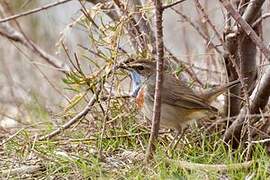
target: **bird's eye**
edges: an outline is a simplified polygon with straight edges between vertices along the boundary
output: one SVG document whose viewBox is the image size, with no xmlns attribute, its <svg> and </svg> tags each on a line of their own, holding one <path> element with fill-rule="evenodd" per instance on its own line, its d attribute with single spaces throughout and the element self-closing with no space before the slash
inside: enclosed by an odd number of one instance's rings
<svg viewBox="0 0 270 180">
<path fill-rule="evenodd" d="M 144 70 L 144 67 L 141 65 L 136 68 L 140 71 Z"/>
</svg>

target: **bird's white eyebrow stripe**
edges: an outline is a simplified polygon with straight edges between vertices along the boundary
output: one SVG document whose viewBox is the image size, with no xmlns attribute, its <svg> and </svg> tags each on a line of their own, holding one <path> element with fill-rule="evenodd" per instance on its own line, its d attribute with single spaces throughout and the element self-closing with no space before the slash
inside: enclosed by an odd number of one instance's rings
<svg viewBox="0 0 270 180">
<path fill-rule="evenodd" d="M 147 65 L 139 63 L 135 63 L 131 65 L 130 66 L 130 67 L 134 67 L 143 66 L 148 68 L 152 68 L 148 65 Z"/>
</svg>

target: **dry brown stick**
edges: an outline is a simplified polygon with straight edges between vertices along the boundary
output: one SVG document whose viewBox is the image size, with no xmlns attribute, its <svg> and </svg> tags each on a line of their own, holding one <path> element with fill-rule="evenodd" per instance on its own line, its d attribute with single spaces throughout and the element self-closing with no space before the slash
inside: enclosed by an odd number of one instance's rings
<svg viewBox="0 0 270 180">
<path fill-rule="evenodd" d="M 253 92 L 251 97 L 252 97 L 250 104 L 250 113 L 253 114 L 259 113 L 260 108 L 261 109 L 264 109 L 269 99 L 270 91 L 269 92 L 270 86 L 270 67 L 268 67 L 262 77 L 260 81 L 257 85 Z M 224 141 L 228 142 L 229 141 L 233 138 L 237 138 L 238 140 L 241 133 L 241 128 L 246 116 L 247 112 L 246 106 L 244 106 L 241 110 L 237 118 L 232 124 L 229 129 L 228 128 L 224 135 Z"/>
<path fill-rule="evenodd" d="M 68 2 L 73 0 L 57 0 L 59 1 L 49 4 L 48 4 L 44 6 L 34 9 L 21 13 L 13 15 L 9 17 L 0 19 L 0 23 L 6 22 L 12 20 L 25 16 L 39 12 L 43 10 L 45 10 L 49 8 L 57 6 L 61 4 L 67 3 Z"/>
<path fill-rule="evenodd" d="M 60 60 L 53 56 L 49 54 L 36 44 L 30 40 L 25 37 L 22 33 L 18 31 L 9 24 L 9 22 L 4 22 L 6 23 L 0 23 L 0 35 L 12 41 L 17 42 L 21 44 L 30 50 L 35 54 L 36 54 L 42 58 L 48 63 L 62 72 L 65 73 L 70 71 L 70 67 L 66 64 L 64 63 Z M 0 16 L 4 15 L 4 8 L 3 8 L 0 3 Z"/>
<path fill-rule="evenodd" d="M 199 84 L 203 87 L 204 84 L 203 84 L 194 72 L 194 71 L 191 70 L 191 68 L 187 67 L 188 66 L 184 63 L 180 62 L 180 60 L 178 60 L 176 56 L 173 55 L 171 51 L 167 48 L 165 46 L 165 51 L 167 51 L 167 52 L 171 58 L 175 63 L 181 63 L 182 66 L 184 66 L 184 71 L 187 72 L 188 75 Z"/>
<path fill-rule="evenodd" d="M 196 5 L 198 9 L 201 13 L 203 17 L 202 18 L 206 20 L 206 21 L 212 29 L 222 45 L 225 46 L 222 37 L 217 30 L 217 29 L 211 21 L 208 15 L 205 10 L 202 6 L 200 2 L 198 1 L 200 0 L 195 0 L 195 5 Z"/>
<path fill-rule="evenodd" d="M 251 100 L 250 107 L 250 112 L 251 114 L 258 113 L 260 109 L 263 109 L 267 103 L 269 98 L 270 92 L 269 90 L 270 86 L 270 68 L 267 68 L 265 73 L 262 78 L 260 83 L 257 86 L 253 92 L 253 99 Z M 257 46 L 268 60 L 270 61 L 270 52 L 261 40 L 257 35 L 256 33 L 250 26 L 233 7 L 228 0 L 220 0 L 220 1 L 235 20 L 241 27 L 243 30 L 251 39 Z M 243 107 L 236 121 L 235 120 L 228 130 L 225 132 L 224 139 L 227 142 L 232 139 L 232 137 L 236 140 L 238 140 L 241 133 L 242 125 L 245 119 L 245 116 L 247 112 L 247 107 Z M 265 1 L 261 0 L 260 0 L 261 3 Z"/>
<path fill-rule="evenodd" d="M 266 13 L 264 14 L 255 21 L 252 25 L 252 27 L 254 27 L 258 25 L 258 24 L 262 22 L 262 20 L 266 19 L 266 18 L 270 17 L 270 13 Z"/>
<path fill-rule="evenodd" d="M 210 48 L 214 48 L 218 54 L 221 54 L 219 55 L 223 56 L 223 53 L 216 47 L 218 46 L 215 46 L 211 40 L 212 39 L 210 39 L 201 31 L 199 27 L 192 22 L 190 18 L 181 12 L 174 8 L 172 8 L 175 13 L 179 15 L 191 25 L 199 34 L 207 43 L 210 47 Z"/>
<path fill-rule="evenodd" d="M 205 164 L 195 163 L 184 161 L 175 160 L 169 159 L 165 159 L 166 163 L 171 164 L 173 163 L 177 165 L 179 168 L 183 169 L 201 171 L 214 171 L 225 172 L 229 170 L 235 170 L 246 169 L 250 168 L 253 163 L 253 161 L 247 161 L 242 163 L 226 164 Z"/>
<path fill-rule="evenodd" d="M 0 174 L 3 176 L 1 177 L 6 176 L 12 176 L 17 175 L 30 174 L 34 173 L 38 171 L 44 170 L 44 166 L 40 165 L 29 165 L 31 166 L 24 165 L 24 166 L 17 168 L 6 170 L 0 170 Z"/>
<path fill-rule="evenodd" d="M 267 47 L 261 40 L 256 33 L 252 28 L 241 16 L 234 8 L 228 0 L 219 0 L 235 20 L 241 27 L 244 31 L 252 40 L 257 46 L 268 60 L 270 61 L 270 52 Z M 265 0 L 260 0 L 263 1 Z"/>
<path fill-rule="evenodd" d="M 270 142 L 270 141 L 269 137 L 268 139 L 264 139 L 255 141 L 251 141 L 251 143 L 255 144 L 260 143 L 266 143 Z"/>
<path fill-rule="evenodd" d="M 107 125 L 107 123 L 109 119 L 110 103 L 111 105 L 112 92 L 115 81 L 115 68 L 113 68 L 112 75 L 111 85 L 110 86 L 108 99 L 105 101 L 107 102 L 106 105 L 107 106 L 106 109 L 103 120 L 102 124 L 102 128 L 100 138 L 100 140 L 98 144 L 99 158 L 102 159 L 103 159 L 103 140 L 105 133 Z"/>
<path fill-rule="evenodd" d="M 59 134 L 66 129 L 70 128 L 71 126 L 86 116 L 91 109 L 91 108 L 95 103 L 96 102 L 100 92 L 100 90 L 98 90 L 93 96 L 91 100 L 88 103 L 84 109 L 74 117 L 71 119 L 66 123 L 57 129 L 50 133 L 46 135 L 39 138 L 39 141 L 43 140 L 47 140 L 50 139 L 55 136 Z"/>
<path fill-rule="evenodd" d="M 24 130 L 26 129 L 24 128 L 22 128 L 20 129 L 16 132 L 10 136 L 2 142 L 1 141 L 0 146 L 2 146 L 15 137 Z"/>
<path fill-rule="evenodd" d="M 162 10 L 164 10 L 170 8 L 179 4 L 187 0 L 179 0 L 175 2 L 164 6 L 163 5 Z"/>
<path fill-rule="evenodd" d="M 162 1 L 160 0 L 155 0 L 155 24 L 156 28 L 155 32 L 156 40 L 157 60 L 156 65 L 157 63 L 156 70 L 157 73 L 156 78 L 155 91 L 154 102 L 154 106 L 152 120 L 151 134 L 149 140 L 148 148 L 146 154 L 146 162 L 148 162 L 153 156 L 155 149 L 156 142 L 157 140 L 160 123 L 161 105 L 161 87 L 163 80 L 163 75 L 164 55 L 164 45 L 163 38 L 162 17 L 163 12 L 162 7 Z"/>
<path fill-rule="evenodd" d="M 61 143 L 62 140 L 63 142 L 64 143 L 74 143 L 83 142 L 96 141 L 100 139 L 95 137 L 91 137 L 89 138 L 73 139 L 55 139 L 49 142 L 52 143 Z M 127 134 L 111 136 L 106 136 L 102 138 L 105 139 L 110 139 L 127 138 L 141 136 L 147 136 L 145 135 L 149 136 L 150 134 L 150 132 L 139 132 L 141 133 Z M 160 135 L 164 134 L 168 134 L 172 131 L 168 130 L 167 131 L 163 131 L 159 132 Z M 40 143 L 41 142 L 45 141 L 46 140 L 42 140 L 40 141 L 36 141 Z"/>
</svg>

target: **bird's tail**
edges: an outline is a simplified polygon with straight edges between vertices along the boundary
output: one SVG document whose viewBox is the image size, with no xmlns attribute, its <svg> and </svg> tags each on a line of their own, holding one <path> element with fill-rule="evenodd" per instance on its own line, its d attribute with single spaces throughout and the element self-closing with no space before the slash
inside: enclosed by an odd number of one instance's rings
<svg viewBox="0 0 270 180">
<path fill-rule="evenodd" d="M 213 102 L 216 98 L 227 90 L 239 84 L 240 84 L 240 80 L 237 80 L 233 81 L 219 87 L 215 88 L 203 93 L 201 96 L 204 99 L 209 103 Z"/>
</svg>

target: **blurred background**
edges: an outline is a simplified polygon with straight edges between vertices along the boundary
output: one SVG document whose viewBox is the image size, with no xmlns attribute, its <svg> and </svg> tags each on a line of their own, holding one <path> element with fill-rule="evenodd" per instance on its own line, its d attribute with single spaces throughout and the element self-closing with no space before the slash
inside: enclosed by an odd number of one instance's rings
<svg viewBox="0 0 270 180">
<path fill-rule="evenodd" d="M 182 79 L 195 91 L 205 91 L 233 80 L 239 79 L 247 81 L 230 89 L 213 104 L 220 113 L 202 118 L 191 124 L 189 129 L 185 131 L 177 147 L 170 148 L 174 132 L 161 129 L 153 162 L 146 166 L 143 162 L 149 141 L 151 125 L 135 105 L 135 98 L 130 96 L 131 86 L 129 74 L 118 66 L 124 61 L 132 59 L 143 59 L 152 60 L 156 56 L 154 45 L 154 6 L 152 0 L 0 0 L 0 177 L 23 179 L 96 179 L 100 177 L 112 179 L 269 179 L 270 125 L 268 97 L 270 91 L 264 91 L 270 84 L 261 80 L 262 74 L 269 79 L 269 72 L 263 71 L 270 65 L 256 46 L 229 15 L 219 0 L 187 0 L 165 10 L 163 21 L 166 66 L 173 75 Z M 251 13 L 244 9 L 256 1 L 250 0 L 230 0 L 231 4 L 237 8 L 240 13 L 249 13 L 263 20 L 259 23 L 253 28 L 266 44 L 270 42 L 270 1 L 265 1 L 261 13 L 258 9 Z M 259 94 L 254 102 L 248 103 L 251 92 Z M 19 18 L 3 22 L 4 18 L 20 15 Z M 163 0 L 165 6 L 180 0 Z M 260 91 L 253 91 L 254 86 L 267 87 Z M 33 10 L 37 11 L 27 15 L 22 14 Z M 256 18 L 248 22 L 254 25 Z M 234 122 L 240 123 L 234 128 Z M 225 167 L 222 171 L 216 167 Z M 206 167 L 212 167 L 209 173 Z"/>
<path fill-rule="evenodd" d="M 72 97 L 72 93 L 64 88 L 66 87 L 62 80 L 64 76 L 63 74 L 23 46 L 0 35 L 0 124 L 2 127 L 13 126 L 17 123 L 11 119 L 23 119 L 23 121 L 33 118 L 33 114 L 36 110 L 41 111 L 48 115 L 60 112 L 67 103 L 65 96 Z M 76 1 L 70 1 L 70 2 L 29 15 L 17 19 L 26 36 L 38 45 L 44 50 L 67 64 L 69 63 L 67 55 L 59 39 L 63 40 L 67 50 L 71 55 L 75 53 L 82 54 L 82 49 L 78 45 L 91 48 L 91 43 L 88 37 L 88 33 L 78 25 L 70 26 L 78 17 L 82 15 L 80 2 Z M 191 69 L 203 84 L 210 82 L 219 83 L 225 81 L 224 76 L 224 67 L 222 63 L 220 55 L 215 52 L 199 34 L 186 19 L 178 15 L 173 11 L 169 9 L 165 11 L 164 20 L 164 37 L 166 48 L 176 57 L 183 62 L 187 63 Z M 186 2 L 176 7 L 181 12 L 204 31 L 207 36 L 217 47 L 220 46 L 218 39 L 210 29 L 206 26 L 206 22 L 199 13 L 193 2 Z M 206 0 L 202 2 L 211 20 L 216 27 L 221 36 L 225 25 L 225 14 L 220 5 L 217 1 L 208 1 Z M 15 1 L 8 1 L 9 9 L 8 15 L 15 14 L 46 5 L 46 4 L 54 2 L 49 0 L 35 1 L 30 0 L 26 1 L 13 0 Z M 270 19 L 263 20 L 263 39 L 268 43 L 270 39 Z M 268 0 L 264 6 L 264 12 L 269 11 L 270 5 Z M 84 4 L 89 7 L 94 5 L 90 3 Z M 87 62 L 83 62 L 86 69 L 88 68 Z"/>
</svg>

